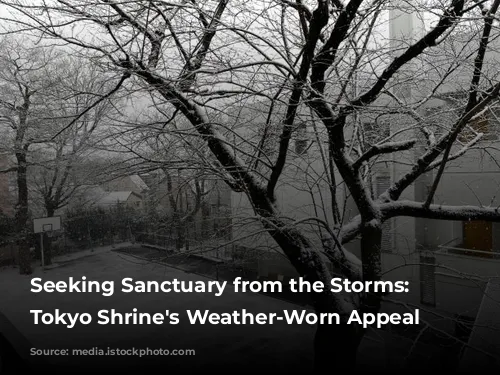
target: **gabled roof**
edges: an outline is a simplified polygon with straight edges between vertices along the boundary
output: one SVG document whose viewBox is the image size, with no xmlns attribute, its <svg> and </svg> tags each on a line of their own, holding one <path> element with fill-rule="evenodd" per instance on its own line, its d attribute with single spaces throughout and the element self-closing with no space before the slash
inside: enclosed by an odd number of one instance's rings
<svg viewBox="0 0 500 375">
<path fill-rule="evenodd" d="M 141 191 L 148 190 L 149 188 L 148 186 L 140 176 L 136 174 L 137 175 L 130 175 L 129 177 L 131 180 Z"/>
<path fill-rule="evenodd" d="M 135 193 L 132 191 L 112 191 L 98 201 L 98 205 L 108 205 L 126 202 L 130 197 L 132 195 L 136 195 L 134 196 L 140 197 L 140 195 Z"/>
</svg>

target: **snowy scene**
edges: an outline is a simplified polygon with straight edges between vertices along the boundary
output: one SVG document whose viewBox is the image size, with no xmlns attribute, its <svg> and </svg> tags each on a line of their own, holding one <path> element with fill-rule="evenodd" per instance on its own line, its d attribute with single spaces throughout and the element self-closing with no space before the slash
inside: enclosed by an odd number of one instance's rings
<svg viewBox="0 0 500 375">
<path fill-rule="evenodd" d="M 500 363 L 500 187 L 500 0 L 217 0 L 213 1 L 181 0 L 0 0 L 0 327 L 0 373 L 24 373 L 47 369 L 69 372 L 109 367 L 122 372 L 165 366 L 173 373 L 349 373 L 355 371 L 500 371 Z M 183 355 L 116 356 L 111 347 L 183 350 Z"/>
</svg>

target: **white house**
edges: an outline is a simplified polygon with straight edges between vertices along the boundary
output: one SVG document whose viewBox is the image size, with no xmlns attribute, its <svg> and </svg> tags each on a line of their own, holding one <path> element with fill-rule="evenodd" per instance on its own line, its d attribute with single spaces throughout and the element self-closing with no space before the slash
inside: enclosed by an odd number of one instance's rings
<svg viewBox="0 0 500 375">
<path fill-rule="evenodd" d="M 143 208 L 143 203 L 142 196 L 138 194 L 133 191 L 110 191 L 95 204 L 99 207 L 104 208 L 109 208 L 120 204 L 132 208 L 139 209 Z"/>
</svg>

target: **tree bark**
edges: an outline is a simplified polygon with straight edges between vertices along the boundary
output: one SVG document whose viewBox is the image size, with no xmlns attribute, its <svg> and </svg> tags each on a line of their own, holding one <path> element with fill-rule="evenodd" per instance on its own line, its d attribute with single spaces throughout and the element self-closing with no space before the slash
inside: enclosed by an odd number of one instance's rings
<svg viewBox="0 0 500 375">
<path fill-rule="evenodd" d="M 382 231 L 381 222 L 375 219 L 362 225 L 361 234 L 362 275 L 363 280 L 376 281 L 380 280 L 381 276 L 381 251 Z M 381 306 L 381 295 L 372 293 L 370 293 L 364 296 L 362 305 L 363 311 L 368 312 L 375 313 L 379 311 Z"/>
<path fill-rule="evenodd" d="M 358 304 L 357 296 L 338 296 L 331 292 L 327 286 L 322 293 L 311 292 L 310 296 L 316 313 L 337 313 L 342 317 L 339 325 L 318 325 L 314 341 L 314 373 L 324 373 L 324 369 L 341 369 L 352 371 L 356 364 L 356 357 L 359 344 L 364 334 L 364 330 L 353 324 L 348 325 L 347 320 L 353 310 Z M 312 248 L 307 238 L 296 228 L 288 226 L 279 219 L 280 215 L 276 211 L 273 204 L 265 196 L 259 196 L 257 192 L 253 192 L 252 201 L 255 205 L 256 211 L 264 220 L 263 224 L 287 256 L 291 263 L 303 278 L 312 283 L 319 280 L 326 286 L 330 285 L 330 279 L 331 275 L 318 251 Z M 346 301 L 350 298 L 350 302 Z"/>
<path fill-rule="evenodd" d="M 317 374 L 323 373 L 335 363 L 335 369 L 344 372 L 353 373 L 356 369 L 358 347 L 366 331 L 357 324 L 347 324 L 347 320 L 351 312 L 326 309 L 323 308 L 324 304 L 320 304 L 314 307 L 317 313 L 327 312 L 328 313 L 340 313 L 341 317 L 341 321 L 339 325 L 319 325 L 318 323 L 314 341 L 314 373 Z M 361 244 L 363 271 L 363 280 L 370 280 L 375 281 L 380 279 L 381 271 L 381 249 L 382 229 L 380 220 L 373 220 L 362 225 L 361 234 Z M 381 306 L 381 295 L 371 294 L 362 296 L 361 308 L 362 312 L 368 312 L 375 313 L 379 311 Z"/>
<path fill-rule="evenodd" d="M 176 238 L 176 250 L 179 252 L 184 246 L 186 241 L 185 230 L 186 230 L 186 226 L 184 222 L 179 219 L 177 214 L 173 216 L 175 217 L 177 216 L 177 217 L 175 221 L 177 235 Z"/>
<path fill-rule="evenodd" d="M 18 167 L 17 174 L 18 196 L 18 200 L 16 210 L 16 217 L 18 256 L 19 272 L 24 275 L 28 275 L 32 273 L 30 248 L 29 243 L 29 231 L 27 226 L 28 224 L 28 196 L 27 171 L 26 154 L 17 151 L 16 156 Z"/>
<path fill-rule="evenodd" d="M 43 236 L 44 261 L 44 265 L 51 265 L 52 263 L 52 238 L 47 235 L 47 233 L 44 233 Z M 55 213 L 54 209 L 49 208 L 48 210 L 47 208 L 47 217 L 53 217 Z"/>
</svg>

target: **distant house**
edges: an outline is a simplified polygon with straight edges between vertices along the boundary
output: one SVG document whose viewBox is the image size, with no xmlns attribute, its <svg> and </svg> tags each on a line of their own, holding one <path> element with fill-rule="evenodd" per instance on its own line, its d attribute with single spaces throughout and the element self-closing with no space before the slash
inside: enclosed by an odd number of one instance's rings
<svg viewBox="0 0 500 375">
<path fill-rule="evenodd" d="M 166 177 L 166 173 L 161 169 L 158 169 L 154 170 L 138 174 L 138 175 L 145 183 L 150 189 L 155 186 L 162 182 L 165 178 Z"/>
<path fill-rule="evenodd" d="M 59 214 L 61 214 L 68 210 L 71 210 L 79 208 L 88 208 L 93 206 L 100 200 L 108 194 L 108 192 L 104 191 L 100 186 L 96 185 L 81 185 L 76 188 L 71 198 L 68 203 L 68 205 L 63 208 Z"/>
<path fill-rule="evenodd" d="M 102 184 L 102 188 L 106 191 L 112 192 L 125 191 L 131 191 L 137 194 L 141 195 L 145 193 L 149 188 L 148 186 L 140 176 L 136 174 L 132 175 L 122 176 Z"/>
<path fill-rule="evenodd" d="M 103 197 L 96 203 L 97 206 L 103 208 L 109 208 L 116 205 L 121 204 L 127 207 L 139 209 L 142 209 L 143 205 L 143 200 L 141 195 L 136 193 L 132 191 L 113 191 L 108 193 Z"/>
</svg>

